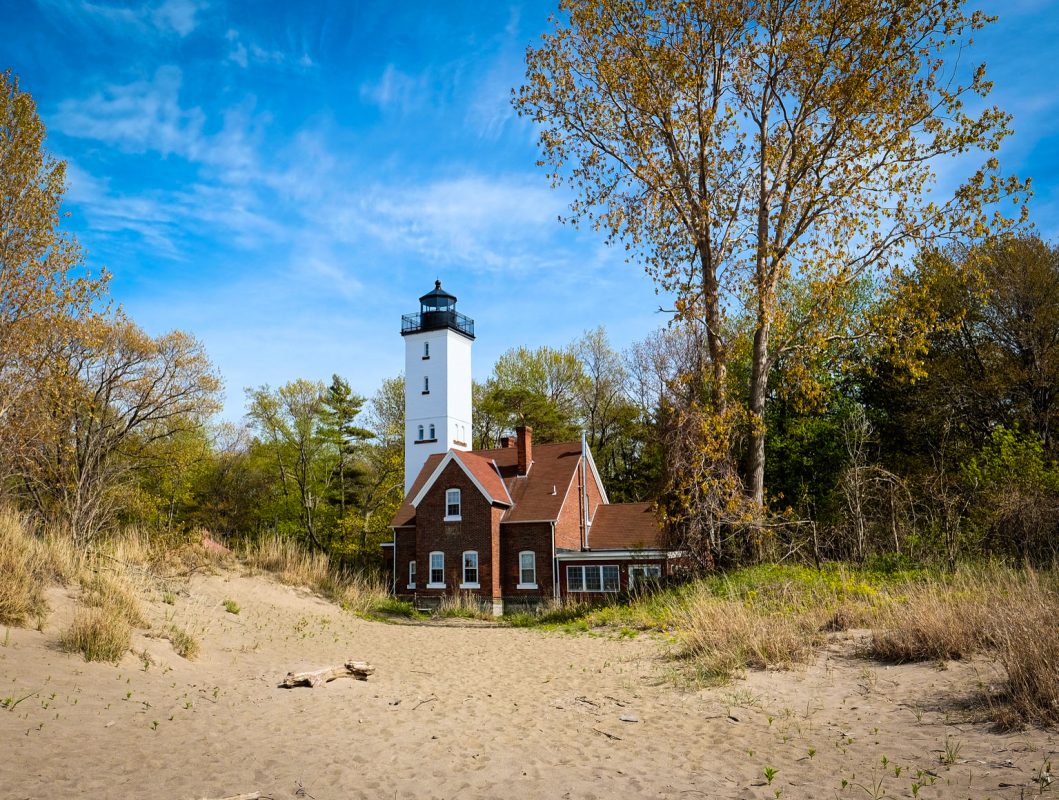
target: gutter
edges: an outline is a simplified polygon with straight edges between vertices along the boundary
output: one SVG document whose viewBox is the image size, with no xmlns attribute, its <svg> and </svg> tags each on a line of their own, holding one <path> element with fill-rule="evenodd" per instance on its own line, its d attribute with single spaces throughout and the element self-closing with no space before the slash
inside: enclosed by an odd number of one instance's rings
<svg viewBox="0 0 1059 800">
<path fill-rule="evenodd" d="M 559 580 L 560 580 L 557 556 L 555 542 L 555 521 L 550 521 L 551 533 L 552 562 L 553 576 L 553 600 L 558 601 L 560 596 L 559 587 Z"/>
</svg>

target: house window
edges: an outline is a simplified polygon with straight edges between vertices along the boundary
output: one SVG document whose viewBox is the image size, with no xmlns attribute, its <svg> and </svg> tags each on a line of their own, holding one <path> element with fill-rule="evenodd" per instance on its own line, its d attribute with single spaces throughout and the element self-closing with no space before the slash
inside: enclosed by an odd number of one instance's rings
<svg viewBox="0 0 1059 800">
<path fill-rule="evenodd" d="M 432 440 L 436 439 L 436 434 L 435 425 L 431 424 L 429 427 L 429 438 Z"/>
<path fill-rule="evenodd" d="M 538 589 L 536 579 L 535 554 L 533 551 L 523 551 L 519 553 L 519 581 L 516 588 L 521 589 Z"/>
<path fill-rule="evenodd" d="M 461 518 L 461 493 L 459 489 L 448 489 L 446 492 L 446 508 L 445 521 L 459 521 Z"/>
<path fill-rule="evenodd" d="M 429 376 L 424 376 L 423 394 L 429 394 L 430 392 L 429 380 Z"/>
<path fill-rule="evenodd" d="M 467 551 L 463 553 L 463 580 L 460 589 L 479 588 L 478 553 L 475 551 Z"/>
<path fill-rule="evenodd" d="M 620 588 L 619 567 L 611 564 L 610 566 L 567 566 L 567 590 L 571 592 L 618 592 Z"/>
<path fill-rule="evenodd" d="M 658 582 L 661 578 L 661 566 L 657 564 L 642 564 L 640 565 L 630 565 L 628 571 L 630 588 L 654 584 Z"/>
<path fill-rule="evenodd" d="M 579 592 L 584 591 L 584 568 L 579 566 L 567 566 L 567 589 L 571 592 Z"/>
<path fill-rule="evenodd" d="M 412 589 L 416 588 L 416 561 L 412 559 L 409 563 L 408 580 L 407 588 Z"/>
<path fill-rule="evenodd" d="M 428 588 L 445 588 L 444 575 L 444 552 L 435 551 L 430 553 L 429 558 L 430 570 Z"/>
<path fill-rule="evenodd" d="M 430 358 L 430 342 L 424 342 L 423 360 L 426 360 Z"/>
<path fill-rule="evenodd" d="M 424 440 L 424 426 L 420 425 L 418 427 L 418 435 L 417 439 L 420 441 Z"/>
</svg>

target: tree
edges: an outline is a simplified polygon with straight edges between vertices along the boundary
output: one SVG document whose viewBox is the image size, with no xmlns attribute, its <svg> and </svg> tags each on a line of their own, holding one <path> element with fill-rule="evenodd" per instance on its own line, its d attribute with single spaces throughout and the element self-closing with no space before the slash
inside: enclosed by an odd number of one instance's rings
<svg viewBox="0 0 1059 800">
<path fill-rule="evenodd" d="M 321 550 L 326 550 L 322 536 L 322 515 L 327 505 L 320 502 L 325 499 L 334 477 L 338 454 L 333 440 L 327 433 L 326 400 L 327 389 L 322 382 L 295 380 L 274 391 L 267 386 L 247 390 L 249 405 L 247 416 L 264 444 L 268 447 L 284 497 L 294 501 L 303 531 L 312 545 Z"/>
<path fill-rule="evenodd" d="M 542 347 L 535 350 L 519 347 L 506 352 L 495 363 L 493 374 L 480 391 L 475 416 L 481 411 L 483 421 L 497 426 L 495 433 L 521 425 L 532 426 L 536 441 L 551 442 L 578 439 L 578 400 L 586 381 L 582 365 L 573 351 Z M 483 424 L 479 424 L 475 441 L 481 443 L 487 435 Z"/>
<path fill-rule="evenodd" d="M 335 467 L 337 482 L 337 497 L 340 520 L 345 520 L 348 500 L 357 478 L 356 461 L 362 443 L 372 437 L 372 433 L 355 423 L 365 401 L 363 397 L 354 394 L 347 381 L 335 374 L 324 398 L 324 410 L 326 432 L 332 439 L 339 458 Z"/>
<path fill-rule="evenodd" d="M 153 339 L 119 314 L 113 319 L 92 318 L 66 325 L 52 334 L 60 340 L 48 348 L 53 353 L 43 367 L 35 405 L 29 412 L 42 421 L 36 440 L 21 452 L 19 476 L 25 491 L 43 517 L 63 526 L 80 544 L 90 541 L 107 523 L 118 509 L 116 490 L 129 475 L 144 465 L 143 456 L 152 446 L 201 425 L 205 418 L 219 409 L 220 382 L 198 341 L 179 330 Z"/>
<path fill-rule="evenodd" d="M 362 522 L 360 530 L 360 549 L 364 558 L 368 557 L 369 535 L 384 533 L 403 498 L 405 409 L 404 377 L 385 379 L 368 404 L 366 425 L 372 436 L 364 452 L 365 470 L 359 493 Z"/>
<path fill-rule="evenodd" d="M 887 332 L 878 318 L 844 319 L 842 293 L 850 283 L 897 268 L 910 249 L 961 237 L 968 242 L 1011 223 L 990 205 L 1025 188 L 1017 179 L 1002 180 L 996 158 L 988 157 L 946 200 L 937 188 L 936 169 L 941 158 L 974 151 L 992 153 L 1009 131 L 1009 116 L 993 106 L 969 113 L 990 90 L 983 65 L 964 75 L 944 58 L 990 20 L 979 12 L 965 14 L 962 3 L 927 0 L 692 0 L 563 0 L 554 31 L 527 53 L 527 81 L 514 100 L 517 110 L 540 125 L 540 145 L 555 182 L 569 182 L 579 194 L 571 209 L 573 221 L 589 219 L 613 241 L 624 241 L 662 288 L 675 294 L 677 315 L 702 322 L 708 352 L 694 378 L 700 394 L 708 398 L 715 422 L 747 420 L 747 458 L 741 481 L 758 515 L 764 507 L 765 421 L 769 375 L 783 353 L 816 349 L 833 337 Z M 792 325 L 792 280 L 804 283 L 813 301 L 808 312 Z M 745 346 L 750 368 L 733 393 L 729 373 L 731 352 Z M 747 316 L 749 341 L 743 346 L 731 338 L 742 329 L 726 320 L 730 309 Z M 746 402 L 747 415 L 727 413 L 733 396 Z"/>
<path fill-rule="evenodd" d="M 60 230 L 61 203 L 65 189 L 65 163 L 49 156 L 44 149 L 45 130 L 31 96 L 20 90 L 17 78 L 9 71 L 0 73 L 0 478 L 17 469 L 17 456 L 42 434 L 38 426 L 44 419 L 27 411 L 37 397 L 36 387 L 41 368 L 63 339 L 50 334 L 72 320 L 87 315 L 105 293 L 107 274 L 92 277 L 83 272 L 83 255 L 75 240 Z"/>
</svg>

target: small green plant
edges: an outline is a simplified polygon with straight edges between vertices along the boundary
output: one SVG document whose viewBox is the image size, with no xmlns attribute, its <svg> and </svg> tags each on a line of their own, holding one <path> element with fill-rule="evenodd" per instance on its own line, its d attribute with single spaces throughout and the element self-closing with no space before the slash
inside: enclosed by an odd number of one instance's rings
<svg viewBox="0 0 1059 800">
<path fill-rule="evenodd" d="M 169 591 L 165 591 L 162 595 L 162 602 L 168 605 L 175 605 L 176 597 L 174 593 Z"/>
<path fill-rule="evenodd" d="M 814 757 L 817 751 L 814 747 L 809 747 L 807 753 L 809 758 L 811 761 Z"/>
<path fill-rule="evenodd" d="M 157 729 L 159 725 L 160 724 L 158 720 L 153 720 L 151 726 L 152 730 L 157 730 Z"/>
<path fill-rule="evenodd" d="M 226 599 L 222 602 L 226 612 L 235 615 L 239 614 L 240 610 L 238 603 L 231 599 Z"/>
<path fill-rule="evenodd" d="M 768 785 L 771 785 L 778 771 L 774 768 L 770 766 L 766 766 L 763 771 Z"/>
<path fill-rule="evenodd" d="M 911 786 L 911 790 L 913 798 L 918 798 L 919 792 L 921 785 L 917 782 L 912 782 Z"/>
<path fill-rule="evenodd" d="M 954 765 L 958 760 L 960 751 L 962 747 L 962 742 L 954 739 L 950 736 L 946 736 L 945 743 L 945 748 L 941 758 L 941 762 L 948 766 Z"/>
<path fill-rule="evenodd" d="M 188 660 L 192 660 L 198 655 L 200 647 L 198 642 L 189 632 L 172 624 L 167 630 L 165 635 L 170 641 L 177 654 Z"/>
</svg>

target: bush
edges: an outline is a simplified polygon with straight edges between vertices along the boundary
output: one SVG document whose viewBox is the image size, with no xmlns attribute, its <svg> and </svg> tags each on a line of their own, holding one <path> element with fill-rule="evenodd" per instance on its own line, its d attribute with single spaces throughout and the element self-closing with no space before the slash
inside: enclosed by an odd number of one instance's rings
<svg viewBox="0 0 1059 800">
<path fill-rule="evenodd" d="M 80 609 L 76 614 L 70 627 L 61 634 L 60 641 L 62 647 L 69 652 L 81 652 L 86 661 L 119 661 L 131 646 L 131 628 L 122 614 L 112 608 L 97 607 Z"/>
<path fill-rule="evenodd" d="M 233 600 L 229 599 L 224 599 L 223 604 L 225 611 L 234 615 L 239 614 L 240 610 L 238 603 Z"/>
</svg>

